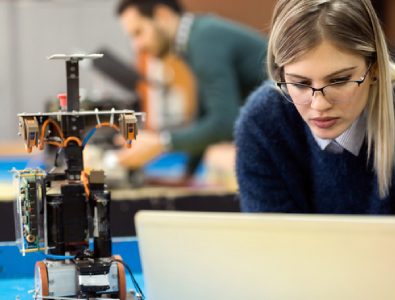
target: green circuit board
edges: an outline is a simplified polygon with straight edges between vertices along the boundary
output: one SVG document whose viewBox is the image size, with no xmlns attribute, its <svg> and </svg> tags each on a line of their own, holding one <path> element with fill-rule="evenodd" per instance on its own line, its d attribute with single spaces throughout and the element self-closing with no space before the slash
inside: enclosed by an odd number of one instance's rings
<svg viewBox="0 0 395 300">
<path fill-rule="evenodd" d="M 42 233 L 43 231 L 43 225 L 42 223 L 44 210 L 45 184 L 45 172 L 39 169 L 26 169 L 21 171 L 15 171 L 15 178 L 17 189 L 17 196 L 15 208 L 15 215 L 17 240 L 20 244 L 21 251 L 24 253 L 38 251 L 43 247 L 44 238 Z"/>
</svg>

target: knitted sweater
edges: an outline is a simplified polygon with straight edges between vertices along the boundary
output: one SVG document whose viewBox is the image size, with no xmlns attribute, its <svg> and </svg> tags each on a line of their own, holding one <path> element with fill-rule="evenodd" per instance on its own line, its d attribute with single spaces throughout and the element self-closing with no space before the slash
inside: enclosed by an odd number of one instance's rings
<svg viewBox="0 0 395 300">
<path fill-rule="evenodd" d="M 234 123 L 237 117 L 240 105 L 244 104 L 244 100 L 266 77 L 264 63 L 266 54 L 267 40 L 257 32 L 245 27 L 214 16 L 206 15 L 196 16 L 190 31 L 186 50 L 183 54 L 186 61 L 196 76 L 198 87 L 198 113 L 197 120 L 187 127 L 171 132 L 172 148 L 176 151 L 182 151 L 192 155 L 200 155 L 209 144 L 232 139 Z"/>
<path fill-rule="evenodd" d="M 237 161 L 236 166 L 241 198 L 241 207 L 243 211 L 254 212 L 326 213 L 333 214 L 392 214 L 395 210 L 395 174 L 389 196 L 381 200 L 378 193 L 377 179 L 373 170 L 372 161 L 367 161 L 367 147 L 365 142 L 358 156 L 355 156 L 346 150 L 341 153 L 331 153 L 320 149 L 307 125 L 302 119 L 293 104 L 286 101 L 276 89 L 272 83 L 268 81 L 251 95 L 238 120 L 236 127 Z"/>
</svg>

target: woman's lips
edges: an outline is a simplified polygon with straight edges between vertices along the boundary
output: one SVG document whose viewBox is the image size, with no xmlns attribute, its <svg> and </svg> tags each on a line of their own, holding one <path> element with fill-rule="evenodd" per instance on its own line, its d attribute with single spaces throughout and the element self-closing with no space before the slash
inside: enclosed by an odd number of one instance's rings
<svg viewBox="0 0 395 300">
<path fill-rule="evenodd" d="M 330 127 L 334 126 L 338 119 L 339 118 L 335 118 L 327 117 L 325 118 L 315 118 L 311 119 L 311 122 L 316 126 L 319 128 L 324 129 L 330 128 Z"/>
</svg>

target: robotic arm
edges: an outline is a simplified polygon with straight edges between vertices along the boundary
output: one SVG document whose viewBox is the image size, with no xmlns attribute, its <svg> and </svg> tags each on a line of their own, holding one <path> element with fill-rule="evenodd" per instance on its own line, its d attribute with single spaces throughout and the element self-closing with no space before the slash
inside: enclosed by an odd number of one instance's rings
<svg viewBox="0 0 395 300">
<path fill-rule="evenodd" d="M 31 252 L 44 251 L 47 259 L 37 262 L 35 272 L 35 299 L 96 299 L 102 297 L 110 297 L 122 300 L 126 300 L 126 284 L 124 267 L 120 257 L 112 255 L 110 224 L 110 211 L 111 195 L 105 184 L 104 172 L 100 170 L 88 173 L 84 171 L 83 152 L 85 146 L 94 132 L 102 127 L 111 127 L 124 137 L 126 146 L 130 147 L 137 136 L 137 116 L 142 114 L 131 110 L 89 111 L 80 111 L 79 94 L 79 61 L 86 59 L 99 59 L 101 54 L 89 55 L 54 55 L 49 58 L 66 61 L 67 87 L 67 95 L 60 96 L 60 111 L 48 113 L 19 114 L 20 135 L 24 138 L 26 150 L 30 153 L 35 146 L 42 150 L 47 143 L 64 149 L 66 169 L 59 173 L 52 172 L 47 173 L 39 169 L 28 169 L 14 172 L 18 186 L 17 191 L 18 195 L 15 207 L 17 232 L 22 255 Z M 96 116 L 97 124 L 87 135 L 83 137 L 84 123 L 86 116 Z M 89 238 L 93 238 L 93 249 L 89 249 Z"/>
</svg>

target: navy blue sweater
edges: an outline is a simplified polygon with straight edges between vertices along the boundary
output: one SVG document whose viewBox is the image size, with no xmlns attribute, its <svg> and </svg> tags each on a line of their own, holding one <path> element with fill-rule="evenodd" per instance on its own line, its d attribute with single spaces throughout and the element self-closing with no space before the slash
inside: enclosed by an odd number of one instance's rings
<svg viewBox="0 0 395 300">
<path fill-rule="evenodd" d="M 244 107 L 237 122 L 235 134 L 237 149 L 237 160 L 236 167 L 241 199 L 241 207 L 243 211 L 254 212 L 326 213 L 341 214 L 392 214 L 395 210 L 395 185 L 393 181 L 389 196 L 384 199 L 379 199 L 377 179 L 373 170 L 372 162 L 367 160 L 367 146 L 363 145 L 358 157 L 345 150 L 339 154 L 331 153 L 320 149 L 307 125 L 300 116 L 293 104 L 287 102 L 275 88 L 272 82 L 266 82 L 256 91 L 252 94 Z"/>
</svg>

